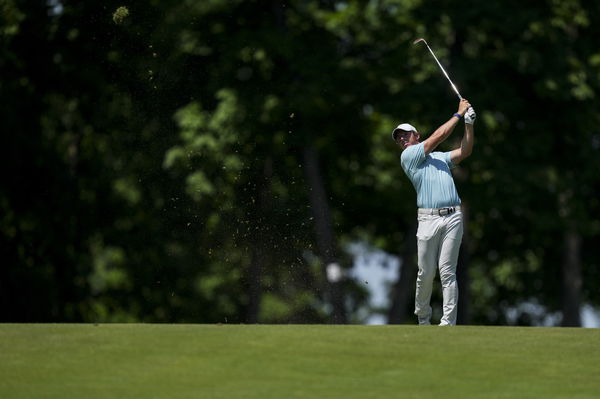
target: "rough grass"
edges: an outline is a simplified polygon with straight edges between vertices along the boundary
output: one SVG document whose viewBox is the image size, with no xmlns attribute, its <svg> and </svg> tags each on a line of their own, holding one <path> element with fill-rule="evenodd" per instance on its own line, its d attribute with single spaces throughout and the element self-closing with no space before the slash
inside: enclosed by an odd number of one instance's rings
<svg viewBox="0 0 600 399">
<path fill-rule="evenodd" d="M 465 327 L 273 325 L 159 325 L 138 324 L 66 325 L 46 324 L 22 325 L 0 324 L 0 398 L 228 398 L 345 398 L 598 398 L 600 394 L 600 330 L 555 328 Z"/>
</svg>

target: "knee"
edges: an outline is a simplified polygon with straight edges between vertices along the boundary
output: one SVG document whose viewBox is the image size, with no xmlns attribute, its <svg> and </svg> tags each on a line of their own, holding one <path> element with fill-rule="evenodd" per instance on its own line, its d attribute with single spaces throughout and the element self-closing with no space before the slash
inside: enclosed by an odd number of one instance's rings
<svg viewBox="0 0 600 399">
<path fill-rule="evenodd" d="M 418 274 L 418 279 L 421 281 L 432 281 L 435 276 L 435 268 L 427 268 L 419 267 Z"/>
<path fill-rule="evenodd" d="M 446 288 L 456 284 L 456 274 L 452 272 L 449 272 L 445 273 L 440 273 L 440 278 L 442 287 Z"/>
</svg>

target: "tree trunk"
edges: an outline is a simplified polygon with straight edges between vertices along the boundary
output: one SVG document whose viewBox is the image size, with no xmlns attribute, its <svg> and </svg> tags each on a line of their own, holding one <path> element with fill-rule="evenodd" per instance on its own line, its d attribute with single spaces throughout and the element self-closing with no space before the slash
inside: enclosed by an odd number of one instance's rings
<svg viewBox="0 0 600 399">
<path fill-rule="evenodd" d="M 467 203 L 463 201 L 461 205 L 461 210 L 463 214 L 463 226 L 464 230 L 457 267 L 457 281 L 459 289 L 459 296 L 458 307 L 457 324 L 466 325 L 470 324 L 471 320 L 470 313 L 470 281 L 468 273 L 468 269 L 470 258 L 470 235 L 467 227 L 470 215 Z"/>
<path fill-rule="evenodd" d="M 264 259 L 262 248 L 258 248 L 257 244 L 253 243 L 251 255 L 251 263 L 248 269 L 248 275 L 246 279 L 247 283 L 248 304 L 246 312 L 246 323 L 250 324 L 254 324 L 258 322 L 258 317 L 260 310 L 260 304 L 262 293 L 261 276 L 262 278 L 262 266 Z"/>
<path fill-rule="evenodd" d="M 402 262 L 397 282 L 394 285 L 390 294 L 391 300 L 390 308 L 388 314 L 388 324 L 401 324 L 405 322 L 407 318 L 410 300 L 414 297 L 415 283 L 417 270 L 416 259 L 416 251 L 417 247 L 416 236 L 417 221 L 414 218 L 414 222 L 408 230 L 400 256 Z"/>
<path fill-rule="evenodd" d="M 573 219 L 572 212 L 570 205 L 573 199 L 573 192 L 570 190 L 563 190 L 558 197 L 558 201 L 559 213 L 563 221 L 563 230 L 564 228 L 563 243 L 562 282 L 562 309 L 563 317 L 561 325 L 571 327 L 577 327 L 581 325 L 580 309 L 581 305 L 581 291 L 582 287 L 581 264 L 581 236 Z"/>
<path fill-rule="evenodd" d="M 315 222 L 315 230 L 318 249 L 324 265 L 324 274 L 329 277 L 327 281 L 327 294 L 333 308 L 330 320 L 333 323 L 347 323 L 347 318 L 342 283 L 342 279 L 332 275 L 331 271 L 339 270 L 335 239 L 332 224 L 332 219 L 326 193 L 325 185 L 320 170 L 317 151 L 309 145 L 304 148 L 304 156 L 305 172 L 308 185 L 310 205 Z"/>
<path fill-rule="evenodd" d="M 562 271 L 563 276 L 562 299 L 562 311 L 563 313 L 562 326 L 575 327 L 581 326 L 581 319 L 580 315 L 582 282 L 581 271 L 581 236 L 577 231 L 573 223 L 569 223 L 568 227 L 564 234 L 564 253 Z"/>
</svg>

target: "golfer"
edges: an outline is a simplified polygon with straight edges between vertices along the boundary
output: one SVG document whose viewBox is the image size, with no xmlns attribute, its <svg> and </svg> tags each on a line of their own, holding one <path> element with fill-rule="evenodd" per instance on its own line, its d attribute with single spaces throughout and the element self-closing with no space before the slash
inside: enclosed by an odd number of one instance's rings
<svg viewBox="0 0 600 399">
<path fill-rule="evenodd" d="M 430 302 L 433 280 L 438 267 L 443 293 L 443 315 L 439 325 L 455 325 L 457 317 L 458 289 L 456 278 L 457 261 L 463 233 L 463 223 L 459 197 L 450 170 L 471 154 L 474 141 L 474 131 L 473 126 L 476 116 L 475 112 L 466 99 L 462 99 L 459 103 L 457 112 L 445 123 L 436 130 L 425 140 L 421 142 L 420 134 L 411 124 L 403 123 L 393 130 L 392 136 L 396 143 L 402 148 L 401 163 L 403 169 L 415 188 L 417 193 L 418 219 L 417 241 L 418 249 L 418 272 L 416 284 L 415 313 L 418 318 L 419 325 L 429 325 L 432 313 Z M 464 117 L 465 123 L 465 133 L 459 147 L 449 152 L 434 152 L 437 146 L 447 138 Z"/>
</svg>

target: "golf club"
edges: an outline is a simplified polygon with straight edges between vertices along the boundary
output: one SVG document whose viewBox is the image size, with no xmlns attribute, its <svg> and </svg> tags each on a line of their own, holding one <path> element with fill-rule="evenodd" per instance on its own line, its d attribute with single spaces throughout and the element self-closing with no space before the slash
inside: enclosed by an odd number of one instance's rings
<svg viewBox="0 0 600 399">
<path fill-rule="evenodd" d="M 439 61 L 425 39 L 421 38 L 417 38 L 412 44 L 416 44 L 420 42 L 424 42 L 442 71 L 450 83 L 453 89 L 461 100 L 462 100 L 462 96 L 460 94 L 458 90 Z"/>
</svg>

